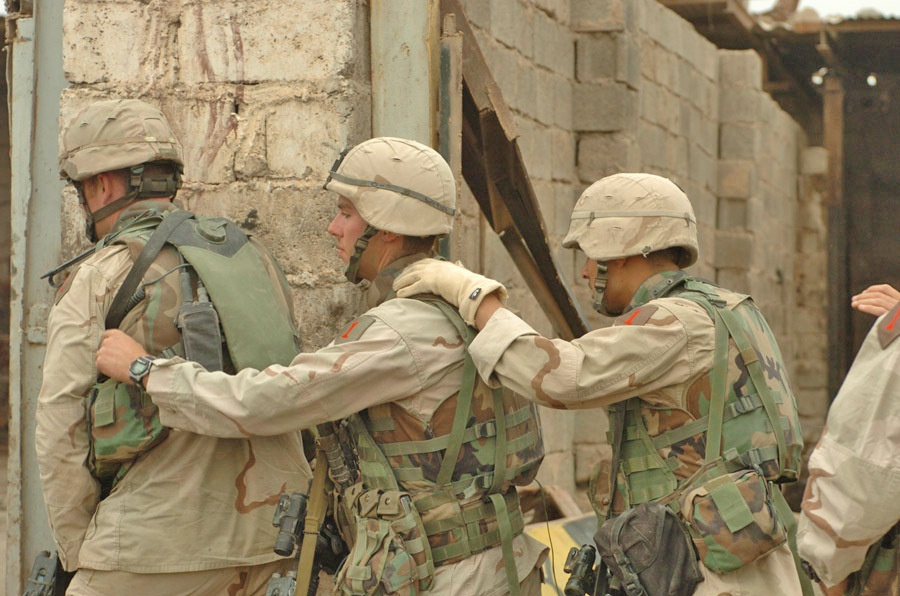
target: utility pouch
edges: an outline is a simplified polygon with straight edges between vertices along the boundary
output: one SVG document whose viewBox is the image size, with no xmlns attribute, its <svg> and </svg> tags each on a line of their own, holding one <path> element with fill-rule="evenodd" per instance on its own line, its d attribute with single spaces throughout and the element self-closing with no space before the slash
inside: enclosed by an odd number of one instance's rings
<svg viewBox="0 0 900 596">
<path fill-rule="evenodd" d="M 120 383 L 108 378 L 105 382 L 95 384 L 90 390 L 86 412 L 87 423 L 90 430 L 90 448 L 88 456 L 88 467 L 95 478 L 109 480 L 116 476 L 122 466 L 132 461 L 164 440 L 170 430 L 160 424 L 157 407 L 142 388 L 132 384 Z"/>
<path fill-rule="evenodd" d="M 176 324 L 181 333 L 185 359 L 200 363 L 207 371 L 220 371 L 224 369 L 221 329 L 219 323 L 219 317 L 212 303 L 207 301 L 183 304 L 176 319 Z"/>
<path fill-rule="evenodd" d="M 600 528 L 594 537 L 601 559 L 627 596 L 690 596 L 703 579 L 697 560 L 697 556 L 687 532 L 678 516 L 667 506 L 658 502 L 645 502 L 624 512 L 616 517 L 607 520 Z"/>
<path fill-rule="evenodd" d="M 401 491 L 385 491 L 371 490 L 359 494 L 352 505 L 356 526 L 356 534 L 354 548 L 337 574 L 336 583 L 345 595 L 387 595 L 414 596 L 429 590 L 433 579 L 434 570 L 430 548 L 420 516 L 411 502 L 409 494 Z"/>
<path fill-rule="evenodd" d="M 718 574 L 726 574 L 737 570 L 776 549 L 787 541 L 786 528 L 776 513 L 770 490 L 770 485 L 758 471 L 745 469 L 740 471 L 715 477 L 685 491 L 680 499 L 681 511 L 690 528 L 700 559 L 707 568 Z"/>
<path fill-rule="evenodd" d="M 224 371 L 223 340 L 219 317 L 202 280 L 196 279 L 197 299 L 193 301 L 192 276 L 189 270 L 185 269 L 180 273 L 182 286 L 183 302 L 175 319 L 175 325 L 180 330 L 185 359 L 199 363 L 208 371 Z"/>
</svg>

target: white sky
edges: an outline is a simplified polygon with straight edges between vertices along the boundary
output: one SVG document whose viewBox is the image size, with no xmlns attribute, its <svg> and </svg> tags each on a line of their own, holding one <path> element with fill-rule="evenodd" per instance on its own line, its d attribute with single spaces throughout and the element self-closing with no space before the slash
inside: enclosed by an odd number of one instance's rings
<svg viewBox="0 0 900 596">
<path fill-rule="evenodd" d="M 856 16 L 859 10 L 866 8 L 872 8 L 887 16 L 900 17 L 900 0 L 801 0 L 798 9 L 809 8 L 815 9 L 821 18 L 829 15 Z M 775 5 L 776 0 L 749 0 L 749 6 L 751 13 L 763 12 Z"/>
</svg>

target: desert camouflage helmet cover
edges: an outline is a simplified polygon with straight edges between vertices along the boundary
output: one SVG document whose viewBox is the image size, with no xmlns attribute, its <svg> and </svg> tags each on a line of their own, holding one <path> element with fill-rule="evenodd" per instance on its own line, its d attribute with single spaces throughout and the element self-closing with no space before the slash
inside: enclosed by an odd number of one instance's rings
<svg viewBox="0 0 900 596">
<path fill-rule="evenodd" d="M 390 137 L 378 137 L 363 142 L 349 150 L 331 171 L 324 187 L 349 199 L 366 222 L 374 228 L 403 235 L 419 237 L 450 234 L 456 202 L 456 186 L 451 169 L 441 155 L 431 148 L 415 141 Z"/>
<path fill-rule="evenodd" d="M 71 121 L 63 133 L 59 159 L 60 175 L 78 182 L 103 172 L 112 171 L 150 162 L 169 161 L 183 166 L 182 148 L 165 117 L 159 109 L 143 101 L 134 99 L 116 99 L 95 102 L 80 111 Z"/>
<path fill-rule="evenodd" d="M 694 264 L 698 257 L 697 225 L 692 206 L 687 196 L 676 184 L 664 177 L 640 173 L 622 173 L 606 177 L 594 183 L 584 191 L 574 207 L 569 230 L 562 244 L 568 248 L 579 248 L 590 258 L 601 262 L 641 254 L 646 255 L 652 252 L 672 247 L 683 247 L 689 257 L 678 264 L 682 268 Z"/>
</svg>

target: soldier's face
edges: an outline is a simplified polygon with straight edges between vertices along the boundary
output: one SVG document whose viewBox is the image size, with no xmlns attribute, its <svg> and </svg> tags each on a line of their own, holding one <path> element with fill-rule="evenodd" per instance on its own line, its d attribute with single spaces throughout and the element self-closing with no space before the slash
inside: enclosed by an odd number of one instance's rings
<svg viewBox="0 0 900 596">
<path fill-rule="evenodd" d="M 335 238 L 339 256 L 345 265 L 349 264 L 350 259 L 354 252 L 357 239 L 362 235 L 366 228 L 366 223 L 350 200 L 342 196 L 340 196 L 337 203 L 338 211 L 326 231 Z"/>
</svg>

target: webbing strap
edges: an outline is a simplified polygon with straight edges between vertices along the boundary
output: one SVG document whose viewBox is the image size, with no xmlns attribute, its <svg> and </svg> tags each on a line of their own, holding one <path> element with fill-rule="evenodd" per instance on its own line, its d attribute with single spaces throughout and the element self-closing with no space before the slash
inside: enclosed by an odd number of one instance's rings
<svg viewBox="0 0 900 596">
<path fill-rule="evenodd" d="M 489 492 L 493 493 L 499 493 L 503 483 L 506 478 L 508 441 L 507 440 L 507 421 L 504 408 L 503 399 L 503 390 L 500 388 L 495 388 L 492 392 L 493 409 L 495 418 L 497 425 L 497 433 L 495 442 L 494 459 L 493 482 Z"/>
<path fill-rule="evenodd" d="M 490 495 L 490 499 L 494 506 L 501 539 L 501 547 L 504 561 L 504 565 L 510 590 L 510 596 L 518 596 L 520 595 L 517 569 L 512 547 L 513 533 L 506 502 L 502 494 L 495 493 Z"/>
<path fill-rule="evenodd" d="M 727 390 L 728 346 L 729 331 L 721 318 L 719 308 L 714 308 L 715 318 L 715 357 L 713 367 L 710 373 L 711 392 L 709 410 L 709 427 L 707 432 L 705 462 L 710 462 L 720 457 L 724 411 Z"/>
<path fill-rule="evenodd" d="M 771 390 L 763 377 L 760 362 L 743 329 L 738 323 L 733 312 L 726 309 L 719 309 L 717 311 L 734 339 L 737 347 L 740 351 L 750 376 L 758 391 L 771 424 L 777 443 L 779 456 L 778 461 L 780 471 L 784 471 L 787 466 L 788 453 L 779 413 Z"/>
<path fill-rule="evenodd" d="M 119 326 L 129 310 L 129 303 L 145 273 L 160 251 L 175 228 L 195 215 L 186 211 L 175 211 L 166 215 L 145 244 L 115 296 L 106 317 L 105 324 L 107 329 L 115 329 Z"/>
<path fill-rule="evenodd" d="M 696 435 L 706 432 L 709 422 L 709 417 L 705 416 L 682 426 L 653 437 L 654 446 L 658 450 L 668 447 Z M 724 409 L 723 423 L 752 410 L 763 407 L 762 400 L 755 394 L 751 394 L 740 397 L 733 403 L 727 404 Z"/>
<path fill-rule="evenodd" d="M 811 580 L 803 569 L 797 546 L 797 532 L 798 526 L 797 519 L 784 497 L 779 487 L 770 485 L 773 503 L 778 517 L 784 524 L 788 537 L 788 542 L 799 578 L 803 596 L 814 596 L 815 592 L 812 585 Z"/>
</svg>

